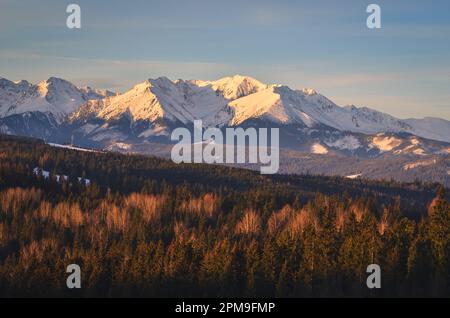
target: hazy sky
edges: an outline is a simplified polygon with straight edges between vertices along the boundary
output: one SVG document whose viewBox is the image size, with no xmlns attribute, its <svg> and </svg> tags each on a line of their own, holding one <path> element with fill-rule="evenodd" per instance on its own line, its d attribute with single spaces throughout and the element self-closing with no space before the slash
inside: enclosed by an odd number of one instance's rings
<svg viewBox="0 0 450 318">
<path fill-rule="evenodd" d="M 143 80 L 165 75 L 172 79 L 214 79 L 238 73 L 252 76 L 266 83 L 286 84 L 294 88 L 312 87 L 341 105 L 352 104 L 371 107 L 403 118 L 432 116 L 450 119 L 450 0 L 368 0 L 315 1 L 261 0 L 160 0 L 71 0 L 0 0 L 0 76 L 13 80 L 26 79 L 34 83 L 55 75 L 78 84 L 123 91 Z M 382 11 L 382 30 L 369 30 L 366 26 L 366 6 L 371 3 L 380 4 Z M 82 29 L 72 31 L 66 27 L 66 8 L 69 3 L 78 3 L 82 10 Z"/>
</svg>

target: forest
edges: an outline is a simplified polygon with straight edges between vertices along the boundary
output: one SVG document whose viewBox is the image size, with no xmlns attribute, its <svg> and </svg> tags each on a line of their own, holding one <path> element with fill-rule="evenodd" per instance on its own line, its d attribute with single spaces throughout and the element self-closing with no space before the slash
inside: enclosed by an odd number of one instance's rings
<svg viewBox="0 0 450 318">
<path fill-rule="evenodd" d="M 198 164 L 177 164 L 155 157 L 96 151 L 79 151 L 49 146 L 41 140 L 0 135 L 0 297 L 436 297 L 450 297 L 450 213 L 449 196 L 444 187 L 433 183 L 401 183 L 391 180 L 370 181 L 308 175 L 261 175 L 257 172 L 230 167 Z M 66 285 L 66 266 L 78 263 L 82 272 L 82 289 L 68 289 Z M 366 284 L 368 264 L 379 264 L 382 275 L 382 289 L 369 289 Z"/>
</svg>

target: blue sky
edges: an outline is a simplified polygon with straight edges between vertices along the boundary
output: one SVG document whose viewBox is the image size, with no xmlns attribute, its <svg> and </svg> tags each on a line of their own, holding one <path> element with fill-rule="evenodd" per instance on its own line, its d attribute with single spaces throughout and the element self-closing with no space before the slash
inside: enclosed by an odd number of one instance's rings
<svg viewBox="0 0 450 318">
<path fill-rule="evenodd" d="M 298 1 L 278 0 L 221 0 L 144 0 L 71 0 L 0 0 L 0 76 L 13 80 L 26 79 L 34 83 L 52 76 L 65 78 L 79 85 L 89 85 L 123 91 L 146 79 L 165 75 L 172 79 L 214 79 L 238 73 L 252 76 L 264 82 L 286 84 L 294 88 L 312 87 L 341 105 L 350 104 L 375 108 L 403 118 L 432 116 L 450 119 L 450 0 L 387 0 Z M 82 11 L 82 29 L 72 31 L 66 27 L 66 6 L 70 3 L 80 4 Z M 366 6 L 371 3 L 380 4 L 382 11 L 382 30 L 369 30 L 366 26 Z"/>
</svg>

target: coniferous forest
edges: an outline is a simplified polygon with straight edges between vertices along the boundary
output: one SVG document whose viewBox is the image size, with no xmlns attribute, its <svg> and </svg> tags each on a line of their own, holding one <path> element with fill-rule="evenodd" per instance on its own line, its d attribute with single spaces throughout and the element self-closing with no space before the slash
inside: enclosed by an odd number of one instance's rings
<svg viewBox="0 0 450 318">
<path fill-rule="evenodd" d="M 375 181 L 345 179 L 337 177 L 281 175 L 263 176 L 256 172 L 222 166 L 175 164 L 166 160 L 144 156 L 82 151 L 52 147 L 39 140 L 0 136 L 0 296 L 77 297 L 401 297 L 450 297 L 450 207 L 445 188 L 437 184 L 408 183 L 404 184 L 389 180 Z M 68 289 L 66 285 L 66 266 L 77 263 L 82 271 L 82 289 Z M 381 289 L 369 289 L 366 284 L 368 264 L 378 264 L 381 269 Z"/>
</svg>

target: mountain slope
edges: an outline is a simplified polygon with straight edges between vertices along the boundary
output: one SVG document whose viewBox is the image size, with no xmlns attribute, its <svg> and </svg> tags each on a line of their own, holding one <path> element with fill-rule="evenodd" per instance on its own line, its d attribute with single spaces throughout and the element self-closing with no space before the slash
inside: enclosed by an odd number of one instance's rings
<svg viewBox="0 0 450 318">
<path fill-rule="evenodd" d="M 151 79 L 137 85 L 130 90 L 120 95 L 104 99 L 100 106 L 92 108 L 89 114 L 105 120 L 116 119 L 128 113 L 134 121 L 138 121 L 145 120 L 151 122 L 163 119 L 173 122 L 180 122 L 186 124 L 191 122 L 195 119 L 203 119 L 206 123 L 214 124 L 218 122 L 223 124 L 227 122 L 227 101 L 222 97 L 207 87 L 200 87 L 192 83 L 179 80 L 180 81 L 173 82 L 166 78 L 162 77 L 154 80 Z M 71 116 L 73 120 L 81 117 L 80 111 Z"/>
<path fill-rule="evenodd" d="M 170 134 L 174 128 L 183 127 L 192 129 L 193 120 L 202 119 L 204 127 L 218 127 L 223 130 L 229 127 L 276 127 L 280 129 L 281 162 L 279 172 L 300 173 L 314 173 L 369 178 L 393 178 L 406 181 L 420 180 L 437 181 L 450 185 L 450 122 L 443 119 L 431 118 L 402 120 L 369 108 L 352 106 L 340 107 L 331 100 L 312 89 L 295 90 L 283 85 L 268 85 L 249 77 L 238 75 L 214 81 L 182 80 L 172 81 L 165 77 L 146 80 L 123 94 L 117 94 L 88 87 L 79 88 L 64 80 L 53 77 L 36 85 L 26 81 L 14 82 L 0 78 L 0 134 L 37 137 L 53 143 L 64 144 L 73 143 L 78 146 L 104 149 L 122 152 L 132 152 L 169 157 L 171 148 Z"/>
<path fill-rule="evenodd" d="M 324 96 L 312 90 L 293 90 L 286 86 L 270 85 L 267 88 L 231 102 L 230 106 L 234 109 L 234 116 L 230 125 L 239 125 L 250 119 L 261 118 L 280 124 L 288 124 L 299 123 L 311 128 L 320 125 L 325 125 L 341 131 L 368 134 L 374 134 L 386 132 L 407 133 L 434 140 L 450 142 L 450 121 L 432 118 L 402 120 L 381 112 L 365 107 L 359 108 L 355 106 L 340 107 Z"/>
<path fill-rule="evenodd" d="M 62 122 L 67 115 L 78 109 L 80 105 L 91 99 L 100 99 L 112 94 L 106 91 L 101 93 L 90 88 L 79 89 L 68 81 L 58 78 L 52 77 L 47 80 L 41 82 L 36 85 L 33 85 L 25 81 L 21 81 L 16 83 L 5 79 L 0 79 L 0 117 L 5 117 L 32 112 L 39 112 L 51 115 L 58 123 Z"/>
<path fill-rule="evenodd" d="M 205 127 L 252 126 L 279 127 L 285 135 L 284 141 L 291 148 L 325 153 L 337 151 L 360 156 L 371 156 L 387 152 L 408 152 L 415 151 L 417 155 L 430 152 L 447 153 L 448 146 L 441 144 L 437 146 L 430 141 L 422 141 L 422 147 L 410 143 L 408 135 L 450 143 L 450 121 L 432 118 L 402 120 L 381 112 L 364 107 L 359 108 L 354 106 L 341 107 L 312 89 L 295 90 L 283 85 L 268 85 L 250 77 L 238 75 L 213 81 L 189 80 L 172 81 L 165 77 L 144 81 L 123 94 L 115 94 L 90 88 L 78 88 L 64 80 L 53 77 L 36 85 L 24 81 L 16 82 L 0 79 L 0 132 L 8 134 L 24 134 L 48 139 L 56 134 L 66 139 L 75 134 L 79 142 L 89 144 L 100 142 L 99 146 L 110 146 L 118 142 L 127 142 L 132 145 L 163 138 L 170 142 L 170 133 L 173 128 L 181 126 L 191 127 L 194 120 L 201 119 Z M 377 134 L 395 134 L 393 141 L 400 138 L 400 144 L 395 147 Z M 60 137 L 56 142 L 63 142 Z"/>
<path fill-rule="evenodd" d="M 413 127 L 414 131 L 415 132 L 426 138 L 443 141 L 449 141 L 450 131 L 450 122 L 446 120 L 438 118 L 427 117 L 422 119 L 408 119 L 403 121 Z"/>
<path fill-rule="evenodd" d="M 364 107 L 360 108 L 354 106 L 340 107 L 324 96 L 311 89 L 294 90 L 286 86 L 264 84 L 253 78 L 237 75 L 215 81 L 185 80 L 172 81 L 167 78 L 150 79 L 117 96 L 107 91 L 100 91 L 90 88 L 78 88 L 64 80 L 53 77 L 36 85 L 23 81 L 16 83 L 0 78 L 0 117 L 4 118 L 29 112 L 40 112 L 52 116 L 58 124 L 62 123 L 69 113 L 72 121 L 94 118 L 110 121 L 125 117 L 134 122 L 146 121 L 152 124 L 159 121 L 189 125 L 196 119 L 202 119 L 205 126 L 213 126 L 240 125 L 250 120 L 262 119 L 283 125 L 297 124 L 301 127 L 315 128 L 325 126 L 342 131 L 367 134 L 375 134 L 384 132 L 407 133 L 422 137 L 441 141 L 450 142 L 450 121 L 432 118 L 402 120 L 381 112 Z"/>
<path fill-rule="evenodd" d="M 214 81 L 208 81 L 194 80 L 189 82 L 200 87 L 206 87 L 208 86 L 228 100 L 233 100 L 255 93 L 267 88 L 269 86 L 251 77 L 239 75 L 234 75 L 236 76 L 222 78 L 218 80 Z"/>
</svg>

